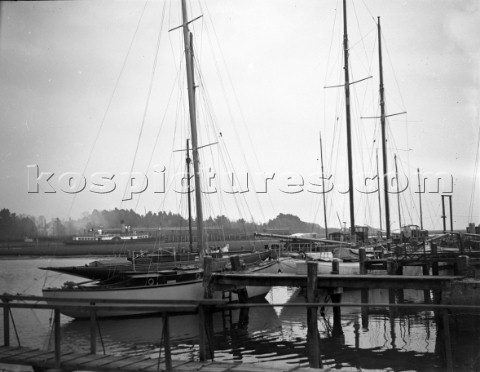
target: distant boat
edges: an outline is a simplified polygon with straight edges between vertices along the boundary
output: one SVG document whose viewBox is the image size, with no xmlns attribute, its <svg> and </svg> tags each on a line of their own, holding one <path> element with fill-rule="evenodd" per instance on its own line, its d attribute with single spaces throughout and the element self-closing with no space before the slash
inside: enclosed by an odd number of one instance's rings
<svg viewBox="0 0 480 372">
<path fill-rule="evenodd" d="M 135 232 L 131 233 L 96 233 L 92 235 L 84 235 L 74 236 L 70 239 L 63 242 L 67 245 L 84 245 L 101 244 L 138 243 L 142 243 L 153 242 L 157 239 L 151 236 L 147 233 L 138 234 Z"/>
</svg>

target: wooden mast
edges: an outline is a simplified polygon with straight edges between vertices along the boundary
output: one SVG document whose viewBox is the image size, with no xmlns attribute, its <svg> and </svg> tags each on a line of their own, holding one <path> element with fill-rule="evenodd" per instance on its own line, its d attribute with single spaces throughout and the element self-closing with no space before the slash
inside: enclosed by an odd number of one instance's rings
<svg viewBox="0 0 480 372">
<path fill-rule="evenodd" d="M 196 120 L 195 86 L 194 79 L 193 54 L 193 43 L 191 34 L 188 28 L 188 21 L 186 1 L 182 0 L 182 20 L 186 65 L 189 111 L 191 131 L 192 147 L 192 154 L 194 170 L 196 208 L 197 240 L 197 245 L 201 260 L 205 254 L 205 240 L 203 224 L 203 216 L 201 190 L 199 162 L 198 143 Z"/>
<path fill-rule="evenodd" d="M 385 104 L 384 92 L 383 75 L 382 53 L 381 40 L 381 32 L 380 17 L 378 17 L 378 21 L 377 25 L 378 33 L 379 57 L 379 64 L 380 94 L 381 124 L 382 146 L 383 177 L 385 211 L 386 227 L 386 238 L 388 241 L 391 237 L 390 224 L 390 212 L 389 203 L 388 182 L 387 157 L 386 123 Z"/>
<path fill-rule="evenodd" d="M 396 182 L 397 196 L 398 214 L 399 222 L 400 236 L 402 236 L 401 233 L 402 226 L 401 223 L 401 217 L 400 200 L 399 181 L 398 172 L 397 161 L 397 157 L 395 153 L 394 158 L 395 164 Z"/>
<path fill-rule="evenodd" d="M 192 223 L 191 202 L 191 191 L 190 170 L 190 163 L 191 163 L 189 147 L 189 141 L 187 138 L 186 143 L 186 147 L 187 155 L 186 160 L 187 174 L 188 196 L 187 201 L 188 199 L 188 214 L 189 236 L 189 251 L 193 253 L 193 240 Z"/>
<path fill-rule="evenodd" d="M 378 150 L 377 148 L 376 155 L 376 160 L 377 178 L 377 182 L 378 196 L 379 208 L 379 212 L 380 232 L 380 238 L 383 238 L 382 227 L 382 215 L 381 202 L 380 183 L 380 178 L 378 166 Z"/>
<path fill-rule="evenodd" d="M 345 83 L 344 87 L 345 91 L 346 121 L 347 143 L 348 169 L 349 191 L 350 215 L 350 232 L 351 242 L 355 241 L 355 229 L 354 206 L 354 190 L 352 168 L 352 156 L 351 133 L 351 125 L 350 102 L 350 92 L 349 69 L 348 59 L 349 55 L 348 46 L 347 9 L 346 11 L 346 0 L 343 0 L 343 10 L 344 32 L 343 38 L 344 60 L 344 67 Z"/>
<path fill-rule="evenodd" d="M 326 212 L 326 205 L 325 184 L 324 170 L 323 161 L 323 153 L 322 144 L 321 131 L 320 134 L 320 156 L 321 162 L 322 182 L 322 194 L 323 198 L 324 216 L 325 234 L 325 238 L 328 239 L 327 215 Z"/>
<path fill-rule="evenodd" d="M 420 222 L 420 229 L 424 230 L 423 229 L 423 222 L 422 209 L 422 205 L 421 192 L 422 194 L 421 187 L 421 180 L 419 168 L 417 168 L 418 180 L 418 184 L 419 202 Z"/>
</svg>

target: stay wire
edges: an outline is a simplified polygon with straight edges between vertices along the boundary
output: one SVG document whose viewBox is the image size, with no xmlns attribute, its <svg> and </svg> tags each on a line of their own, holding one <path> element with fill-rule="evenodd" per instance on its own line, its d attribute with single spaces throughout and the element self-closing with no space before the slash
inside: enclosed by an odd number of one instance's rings
<svg viewBox="0 0 480 372">
<path fill-rule="evenodd" d="M 125 56 L 123 61 L 122 66 L 118 75 L 113 89 L 108 102 L 106 109 L 104 113 L 98 130 L 91 148 L 82 174 L 85 175 L 87 169 L 92 157 L 95 148 L 104 125 L 111 106 L 119 85 L 120 80 L 124 73 L 126 67 L 127 61 L 130 55 L 134 41 L 135 41 L 140 25 L 144 15 L 147 4 L 150 0 L 146 0 L 144 4 L 143 8 L 133 35 L 129 45 Z M 69 210 L 68 215 L 70 217 L 73 207 L 76 200 L 77 194 L 74 194 Z"/>
<path fill-rule="evenodd" d="M 151 95 L 153 87 L 154 78 L 156 70 L 160 45 L 162 36 L 162 32 L 164 21 L 166 5 L 165 1 L 160 22 L 160 26 L 155 53 L 150 79 L 150 82 L 143 114 L 141 125 L 137 140 L 136 146 L 132 163 L 130 171 L 130 178 L 132 174 L 135 166 L 137 157 L 138 151 L 144 128 L 147 114 L 149 108 Z M 126 184 L 121 204 L 125 201 L 125 196 L 129 187 L 128 183 Z"/>
</svg>

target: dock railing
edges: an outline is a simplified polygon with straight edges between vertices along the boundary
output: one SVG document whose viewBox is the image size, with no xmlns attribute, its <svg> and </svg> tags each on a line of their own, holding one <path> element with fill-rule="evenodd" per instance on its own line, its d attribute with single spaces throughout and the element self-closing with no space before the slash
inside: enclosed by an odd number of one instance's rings
<svg viewBox="0 0 480 372">
<path fill-rule="evenodd" d="M 97 354 L 97 320 L 96 313 L 100 311 L 137 310 L 140 305 L 143 311 L 150 311 L 160 314 L 163 320 L 162 333 L 159 338 L 163 346 L 165 370 L 172 371 L 171 343 L 169 328 L 169 317 L 178 314 L 198 314 L 199 344 L 199 356 L 201 361 L 214 358 L 213 329 L 212 315 L 214 311 L 224 310 L 245 309 L 264 307 L 301 307 L 307 310 L 307 322 L 308 326 L 307 343 L 309 366 L 317 368 L 322 367 L 321 354 L 319 343 L 318 325 L 316 320 L 318 308 L 333 307 L 333 328 L 341 331 L 341 308 L 355 307 L 360 308 L 364 311 L 371 307 L 379 308 L 398 309 L 406 308 L 437 311 L 441 315 L 445 361 L 447 371 L 453 371 L 452 352 L 449 323 L 449 312 L 459 310 L 480 313 L 480 306 L 443 304 L 359 303 L 319 302 L 314 293 L 314 287 L 310 284 L 307 290 L 310 294 L 306 295 L 308 301 L 301 303 L 242 303 L 228 304 L 220 300 L 185 301 L 137 300 L 126 300 L 122 301 L 83 299 L 65 300 L 55 299 L 56 305 L 48 304 L 47 297 L 13 295 L 5 294 L 0 296 L 0 305 L 3 309 L 4 346 L 10 346 L 10 323 L 16 328 L 12 310 L 20 308 L 54 310 L 54 361 L 55 368 L 61 368 L 61 337 L 60 316 L 62 309 L 73 307 L 84 311 L 89 314 L 90 322 L 90 354 Z M 162 346 L 160 346 L 159 357 L 159 364 L 161 358 Z"/>
</svg>

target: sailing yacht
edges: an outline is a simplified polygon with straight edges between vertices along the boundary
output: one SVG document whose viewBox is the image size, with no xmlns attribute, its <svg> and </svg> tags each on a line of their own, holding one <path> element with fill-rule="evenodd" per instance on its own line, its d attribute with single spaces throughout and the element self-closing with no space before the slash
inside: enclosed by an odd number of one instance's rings
<svg viewBox="0 0 480 372">
<path fill-rule="evenodd" d="M 198 136 L 197 135 L 193 47 L 193 39 L 188 26 L 193 21 L 188 21 L 186 0 L 181 0 L 182 16 L 183 39 L 185 51 L 186 69 L 188 93 L 189 118 L 191 133 L 193 166 L 194 170 L 197 234 L 198 254 L 198 264 L 144 271 L 134 270 L 110 279 L 86 283 L 66 282 L 62 288 L 49 288 L 43 289 L 43 294 L 49 304 L 58 305 L 65 303 L 57 300 L 68 301 L 70 305 L 81 304 L 80 300 L 88 299 L 93 302 L 105 300 L 135 300 L 148 299 L 171 300 L 199 300 L 204 297 L 203 278 L 203 260 L 208 253 L 203 222 L 202 195 L 200 177 Z M 279 273 L 279 263 L 274 260 L 264 261 L 261 254 L 254 253 L 253 260 L 251 254 L 239 257 L 245 262 L 245 271 L 249 273 Z M 136 309 L 125 311 L 116 306 L 114 309 L 97 312 L 98 317 L 128 316 L 150 313 L 140 306 Z M 90 317 L 89 312 L 82 311 L 74 307 L 61 308 L 63 314 L 76 318 Z M 270 286 L 260 287 L 246 287 L 249 298 L 264 295 L 270 290 Z M 213 258 L 214 270 L 225 270 L 227 262 L 225 258 Z M 237 293 L 233 290 L 228 296 L 233 301 L 238 299 Z M 213 298 L 223 298 L 225 293 L 215 292 Z"/>
</svg>

